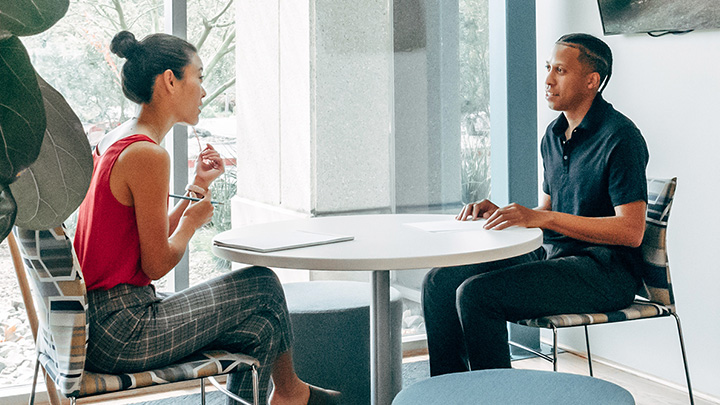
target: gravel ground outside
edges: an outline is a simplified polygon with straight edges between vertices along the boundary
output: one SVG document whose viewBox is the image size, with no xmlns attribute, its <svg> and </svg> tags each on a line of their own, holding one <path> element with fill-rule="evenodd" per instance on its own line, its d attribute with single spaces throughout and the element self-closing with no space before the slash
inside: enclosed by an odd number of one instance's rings
<svg viewBox="0 0 720 405">
<path fill-rule="evenodd" d="M 0 245 L 0 388 L 11 386 L 31 383 L 33 372 L 35 353 L 34 343 L 25 310 L 7 242 L 3 241 Z"/>
</svg>

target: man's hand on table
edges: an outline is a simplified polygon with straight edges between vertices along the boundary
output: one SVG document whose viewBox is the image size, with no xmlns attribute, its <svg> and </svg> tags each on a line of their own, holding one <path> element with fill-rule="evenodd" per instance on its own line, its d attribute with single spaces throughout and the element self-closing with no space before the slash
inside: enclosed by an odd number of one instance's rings
<svg viewBox="0 0 720 405">
<path fill-rule="evenodd" d="M 529 228 L 540 227 L 543 219 L 543 212 L 525 207 L 516 203 L 500 208 L 489 200 L 486 199 L 479 202 L 467 204 L 455 218 L 461 221 L 483 219 L 487 219 L 486 223 L 483 227 L 486 229 L 501 230 L 513 226 L 519 226 Z"/>
<path fill-rule="evenodd" d="M 483 201 L 468 204 L 464 206 L 460 213 L 456 217 L 456 219 L 461 221 L 472 220 L 476 220 L 480 218 L 489 218 L 499 207 L 487 199 L 481 200 Z"/>
</svg>

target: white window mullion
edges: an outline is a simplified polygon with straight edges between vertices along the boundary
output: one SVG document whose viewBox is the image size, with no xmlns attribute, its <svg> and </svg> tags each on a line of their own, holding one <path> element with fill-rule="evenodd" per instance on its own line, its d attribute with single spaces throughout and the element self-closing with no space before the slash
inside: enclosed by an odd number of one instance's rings
<svg viewBox="0 0 720 405">
<path fill-rule="evenodd" d="M 171 158 L 171 171 L 170 188 L 174 194 L 185 194 L 184 189 L 188 181 L 188 139 L 187 126 L 181 125 L 175 125 L 166 139 L 166 146 Z M 187 0 L 165 0 L 164 6 L 165 24 L 164 32 L 187 39 Z M 184 256 L 174 269 L 168 280 L 168 287 L 174 291 L 179 291 L 189 287 L 189 252 L 187 248 Z"/>
</svg>

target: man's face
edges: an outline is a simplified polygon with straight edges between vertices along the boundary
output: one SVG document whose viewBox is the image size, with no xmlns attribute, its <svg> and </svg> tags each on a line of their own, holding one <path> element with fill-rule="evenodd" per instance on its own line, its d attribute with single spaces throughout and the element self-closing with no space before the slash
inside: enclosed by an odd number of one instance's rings
<svg viewBox="0 0 720 405">
<path fill-rule="evenodd" d="M 580 53 L 579 49 L 564 45 L 556 44 L 549 59 L 546 63 L 547 75 L 545 82 L 545 95 L 549 108 L 556 111 L 571 111 L 579 106 L 588 97 L 594 98 L 596 90 L 592 85 L 591 74 L 587 66 L 583 65 L 578 59 Z"/>
</svg>

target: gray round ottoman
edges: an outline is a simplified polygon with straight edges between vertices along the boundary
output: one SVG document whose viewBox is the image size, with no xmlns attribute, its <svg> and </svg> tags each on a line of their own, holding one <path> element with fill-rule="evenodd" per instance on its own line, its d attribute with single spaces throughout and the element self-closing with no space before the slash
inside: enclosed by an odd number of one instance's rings
<svg viewBox="0 0 720 405">
<path fill-rule="evenodd" d="M 635 401 L 630 393 L 623 388 L 607 381 L 587 376 L 547 371 L 511 369 L 494 369 L 450 374 L 434 377 L 418 382 L 403 390 L 397 396 L 391 405 L 431 405 L 436 404 L 449 405 L 507 404 L 520 405 L 528 404 L 537 405 L 573 405 L 582 404 L 605 405 L 634 405 Z"/>
<path fill-rule="evenodd" d="M 370 356 L 369 305 L 371 297 L 371 288 L 369 283 L 349 281 L 314 281 L 283 284 L 289 309 L 294 338 L 293 356 L 296 373 L 303 381 L 325 388 L 337 390 L 343 392 L 343 403 L 350 405 L 370 405 Z M 401 296 L 398 290 L 391 288 L 391 304 L 392 386 L 395 393 L 402 388 L 402 366 L 401 329 L 402 307 Z"/>
</svg>

